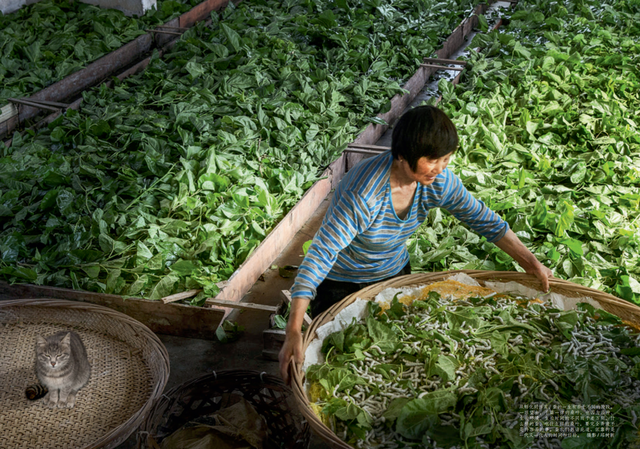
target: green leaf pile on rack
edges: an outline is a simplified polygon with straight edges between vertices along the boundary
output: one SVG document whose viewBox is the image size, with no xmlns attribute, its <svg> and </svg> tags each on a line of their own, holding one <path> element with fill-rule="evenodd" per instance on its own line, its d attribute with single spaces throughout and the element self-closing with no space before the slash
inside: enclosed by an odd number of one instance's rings
<svg viewBox="0 0 640 449">
<path fill-rule="evenodd" d="M 330 163 L 379 112 L 388 110 L 392 96 L 402 91 L 399 85 L 413 74 L 425 56 L 430 56 L 473 7 L 471 0 L 439 2 L 404 0 L 349 1 L 307 0 L 278 2 L 256 0 L 228 6 L 220 17 L 214 12 L 210 29 L 201 24 L 188 31 L 169 54 L 153 60 L 144 73 L 125 80 L 111 89 L 103 87 L 85 93 L 81 111 L 71 111 L 39 133 L 15 134 L 11 148 L 3 148 L 0 163 L 0 275 L 11 282 L 26 282 L 157 299 L 190 288 L 205 288 L 191 303 L 196 304 L 217 293 L 217 283 L 228 278 Z"/>
<path fill-rule="evenodd" d="M 132 18 L 115 9 L 104 9 L 75 0 L 44 0 L 7 15 L 0 14 L 0 65 L 0 106 L 7 104 L 7 98 L 28 96 L 48 86 L 81 69 L 89 63 L 120 47 L 124 44 L 145 33 L 147 27 L 159 25 L 191 9 L 198 1 L 158 0 L 157 9 L 149 10 L 142 18 Z"/>
<path fill-rule="evenodd" d="M 503 216 L 520 238 L 557 277 L 602 290 L 640 304 L 640 25 L 640 4 L 636 1 L 579 1 L 566 3 L 542 1 L 520 1 L 508 26 L 487 34 L 477 35 L 471 47 L 482 47 L 485 51 L 469 54 L 470 68 L 454 90 L 445 79 L 440 82 L 445 99 L 440 105 L 455 121 L 461 138 L 461 147 L 454 159 L 455 171 L 474 195 Z M 517 266 L 508 256 L 438 210 L 434 210 L 427 223 L 409 243 L 412 266 L 415 271 L 441 271 L 445 269 L 515 270 Z"/>
<path fill-rule="evenodd" d="M 575 310 L 562 310 L 550 302 L 503 294 L 440 295 L 437 289 L 448 288 L 447 281 L 394 294 L 398 289 L 388 289 L 366 304 L 365 317 L 326 337 L 322 345 L 325 361 L 309 367 L 306 373 L 312 407 L 340 438 L 357 448 L 395 449 L 400 448 L 584 448 L 627 448 L 639 441 L 637 422 L 640 410 L 640 334 L 623 324 L 620 318 L 588 303 L 578 303 Z M 541 404 L 546 405 L 534 419 L 527 418 L 527 410 Z M 558 413 L 567 420 L 560 425 Z"/>
</svg>

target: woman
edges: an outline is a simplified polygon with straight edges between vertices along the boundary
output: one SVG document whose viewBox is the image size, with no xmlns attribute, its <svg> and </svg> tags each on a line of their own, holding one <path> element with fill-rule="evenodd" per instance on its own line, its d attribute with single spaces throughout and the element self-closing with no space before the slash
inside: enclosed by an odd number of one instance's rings
<svg viewBox="0 0 640 449">
<path fill-rule="evenodd" d="M 368 285 L 410 272 L 409 256 L 405 242 L 426 218 L 430 209 L 436 207 L 443 208 L 511 256 L 529 273 L 534 275 L 541 281 L 544 291 L 548 290 L 551 271 L 539 262 L 510 229 L 507 223 L 468 192 L 458 177 L 446 168 L 458 144 L 458 136 L 454 125 L 443 112 L 433 106 L 421 106 L 404 113 L 392 132 L 392 150 L 363 161 L 347 173 L 338 186 L 322 224 L 299 269 L 292 291 L 292 304 L 284 343 L 279 355 L 281 375 L 288 382 L 288 367 L 292 357 L 298 363 L 302 362 L 302 345 L 301 328 L 304 314 L 311 302 L 312 315 L 316 316 L 346 296 Z"/>
</svg>

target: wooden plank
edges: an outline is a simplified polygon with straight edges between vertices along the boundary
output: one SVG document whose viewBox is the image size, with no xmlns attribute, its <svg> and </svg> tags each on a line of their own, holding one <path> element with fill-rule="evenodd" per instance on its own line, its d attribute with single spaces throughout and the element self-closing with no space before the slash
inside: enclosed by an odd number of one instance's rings
<svg viewBox="0 0 640 449">
<path fill-rule="evenodd" d="M 250 303 L 240 303 L 227 300 L 218 299 L 214 298 L 209 298 L 204 301 L 210 305 L 220 306 L 220 307 L 236 309 L 244 309 L 266 311 L 273 313 L 276 313 L 278 310 L 278 306 L 273 306 L 260 304 Z"/>
<path fill-rule="evenodd" d="M 8 100 L 13 103 L 15 103 L 33 107 L 40 109 L 48 110 L 51 111 L 56 112 L 61 108 L 59 107 L 50 106 L 44 103 L 42 103 L 31 101 L 24 99 L 9 98 Z"/>
<path fill-rule="evenodd" d="M 155 33 L 158 33 L 171 35 L 182 36 L 183 33 L 169 30 L 159 29 L 148 29 L 144 31 Z"/>
<path fill-rule="evenodd" d="M 14 116 L 18 115 L 18 110 L 16 106 L 10 103 L 0 108 L 0 122 L 3 122 L 9 119 Z"/>
<path fill-rule="evenodd" d="M 183 14 L 179 18 L 179 27 L 186 28 L 192 27 L 197 22 L 209 18 L 210 13 L 215 10 L 219 10 L 223 8 L 228 4 L 229 0 L 206 0 L 196 6 L 189 11 Z M 241 1 L 235 1 L 236 5 Z"/>
<path fill-rule="evenodd" d="M 48 106 L 52 106 L 58 109 L 64 109 L 69 107 L 69 105 L 70 104 L 51 101 L 41 100 L 39 100 L 35 103 L 39 104 L 43 104 Z M 21 99 L 15 99 L 9 98 L 8 100 L 12 102 L 17 100 L 18 101 Z"/>
<path fill-rule="evenodd" d="M 377 155 L 382 153 L 382 151 L 376 150 L 371 150 L 354 147 L 347 147 L 344 151 L 344 152 L 349 153 L 356 153 L 372 155 Z"/>
<path fill-rule="evenodd" d="M 420 67 L 423 67 L 434 68 L 438 70 L 444 70 L 463 71 L 464 69 L 465 68 L 457 67 L 450 67 L 432 64 L 421 64 Z"/>
<path fill-rule="evenodd" d="M 465 36 L 478 27 L 479 23 L 479 19 L 478 16 L 486 13 L 490 8 L 490 6 L 486 4 L 482 4 L 477 6 L 474 11 L 474 16 L 470 17 L 468 23 L 464 24 L 466 25 L 464 30 Z"/>
<path fill-rule="evenodd" d="M 466 65 L 468 61 L 454 60 L 450 59 L 430 58 L 424 58 L 424 62 L 429 62 L 447 64 L 451 64 Z"/>
<path fill-rule="evenodd" d="M 154 301 L 138 298 L 124 298 L 118 295 L 96 293 L 62 288 L 20 284 L 10 285 L 4 282 L 0 282 L 0 291 L 16 298 L 48 298 L 74 300 L 96 304 L 108 307 L 123 313 L 143 323 L 153 331 L 157 333 L 184 337 L 206 339 L 211 340 L 215 339 L 215 330 L 222 321 L 225 312 L 215 309 L 176 304 L 165 304 L 161 301 Z"/>
<path fill-rule="evenodd" d="M 368 144 L 363 144 L 353 143 L 348 145 L 348 148 L 362 148 L 375 150 L 386 151 L 391 150 L 391 147 L 387 146 L 374 145 Z"/>
<path fill-rule="evenodd" d="M 195 289 L 189 290 L 184 292 L 178 293 L 161 298 L 162 302 L 166 304 L 168 303 L 190 298 L 195 296 L 203 290 L 201 289 Z"/>
</svg>

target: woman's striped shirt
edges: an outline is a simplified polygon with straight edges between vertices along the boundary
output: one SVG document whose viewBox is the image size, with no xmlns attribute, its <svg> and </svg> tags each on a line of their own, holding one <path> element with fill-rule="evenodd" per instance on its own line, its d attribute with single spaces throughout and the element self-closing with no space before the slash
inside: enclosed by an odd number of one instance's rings
<svg viewBox="0 0 640 449">
<path fill-rule="evenodd" d="M 505 235 L 509 228 L 507 223 L 467 191 L 458 177 L 446 168 L 429 186 L 418 183 L 411 209 L 403 221 L 396 215 L 391 199 L 390 172 L 393 160 L 392 153 L 388 151 L 360 163 L 348 172 L 338 185 L 322 224 L 315 236 L 299 269 L 292 291 L 292 298 L 314 299 L 316 288 L 325 278 L 345 282 L 374 282 L 397 274 L 410 261 L 405 242 L 425 220 L 431 208 L 442 207 L 492 243 L 499 240 Z"/>
</svg>

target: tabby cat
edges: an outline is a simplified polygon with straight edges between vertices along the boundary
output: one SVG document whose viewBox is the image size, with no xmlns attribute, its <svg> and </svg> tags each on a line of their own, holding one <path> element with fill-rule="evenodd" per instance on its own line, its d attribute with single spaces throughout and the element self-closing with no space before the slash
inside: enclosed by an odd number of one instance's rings
<svg viewBox="0 0 640 449">
<path fill-rule="evenodd" d="M 38 379 L 49 391 L 44 398 L 44 404 L 49 407 L 70 408 L 74 407 L 76 394 L 89 380 L 91 368 L 87 356 L 86 350 L 78 334 L 72 331 L 63 331 L 46 338 L 37 335 L 36 350 L 36 371 Z"/>
</svg>

